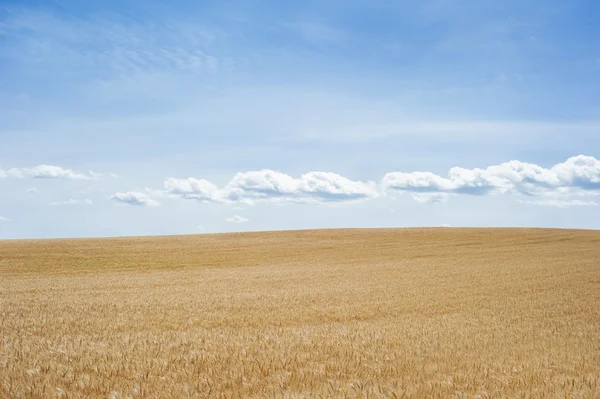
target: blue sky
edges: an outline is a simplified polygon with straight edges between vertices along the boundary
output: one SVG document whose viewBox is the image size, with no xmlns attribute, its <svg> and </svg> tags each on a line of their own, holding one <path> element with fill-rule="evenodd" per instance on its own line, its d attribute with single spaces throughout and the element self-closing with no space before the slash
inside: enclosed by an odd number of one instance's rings
<svg viewBox="0 0 600 399">
<path fill-rule="evenodd" d="M 469 0 L 280 2 L 276 1 L 87 2 L 65 1 L 0 1 L 0 238 L 67 237 L 204 233 L 233 231 L 337 227 L 474 226 L 518 226 L 600 228 L 600 3 L 593 1 L 473 1 Z"/>
</svg>

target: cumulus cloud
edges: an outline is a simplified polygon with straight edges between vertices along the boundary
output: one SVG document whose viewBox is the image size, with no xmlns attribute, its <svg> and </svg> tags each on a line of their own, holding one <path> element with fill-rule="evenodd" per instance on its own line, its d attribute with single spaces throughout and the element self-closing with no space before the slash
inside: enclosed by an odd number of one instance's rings
<svg viewBox="0 0 600 399">
<path fill-rule="evenodd" d="M 481 169 L 469 169 L 458 167 L 451 168 L 446 177 L 424 171 L 387 173 L 379 183 L 354 181 L 335 173 L 313 171 L 296 178 L 281 172 L 267 169 L 237 173 L 228 183 L 220 187 L 207 180 L 191 177 L 183 179 L 170 177 L 164 181 L 164 188 L 160 190 L 146 189 L 146 193 L 119 193 L 112 197 L 114 201 L 136 205 L 147 205 L 155 198 L 179 198 L 207 203 L 236 204 L 270 203 L 281 204 L 290 202 L 312 204 L 355 202 L 376 198 L 383 194 L 408 193 L 416 201 L 428 204 L 441 203 L 456 195 L 471 195 L 476 196 L 510 194 L 532 197 L 539 196 L 558 201 L 571 201 L 569 206 L 591 205 L 590 201 L 578 203 L 576 197 L 600 195 L 600 161 L 593 157 L 581 155 L 570 158 L 550 168 L 515 160 Z"/>
<path fill-rule="evenodd" d="M 269 199 L 282 198 L 293 194 L 296 188 L 296 183 L 291 176 L 278 172 L 270 170 L 262 170 L 260 171 L 238 172 L 225 188 L 226 196 L 229 200 L 234 201 Z"/>
<path fill-rule="evenodd" d="M 310 172 L 296 178 L 280 172 L 266 169 L 258 171 L 238 172 L 222 189 L 209 181 L 190 177 L 185 179 L 169 178 L 165 180 L 164 185 L 165 192 L 168 196 L 203 202 L 231 203 L 284 202 L 322 203 L 356 201 L 378 197 L 377 183 L 353 181 L 338 174 L 327 172 Z"/>
<path fill-rule="evenodd" d="M 228 200 L 234 202 L 252 202 L 257 201 L 322 203 L 356 201 L 378 197 L 378 191 L 375 183 L 354 181 L 340 175 L 328 172 L 310 172 L 303 175 L 299 178 L 294 178 L 286 174 L 266 169 L 264 170 L 239 173 L 224 187 L 224 197 Z"/>
<path fill-rule="evenodd" d="M 66 169 L 59 166 L 51 165 L 40 165 L 32 168 L 12 168 L 5 171 L 0 169 L 0 178 L 7 178 L 9 177 L 22 179 L 27 178 L 65 179 L 70 180 L 90 180 L 93 176 L 87 174 L 76 172 L 70 169 Z"/>
<path fill-rule="evenodd" d="M 429 172 L 394 172 L 386 174 L 382 180 L 381 187 L 386 192 L 437 193 L 479 195 L 491 195 L 507 193 L 514 193 L 532 196 L 537 195 L 543 195 L 560 190 L 564 192 L 579 190 L 600 190 L 600 161 L 593 157 L 580 155 L 555 165 L 549 169 L 533 164 L 517 161 L 513 161 L 491 166 L 485 169 L 466 169 L 458 167 L 451 168 L 446 178 Z"/>
<path fill-rule="evenodd" d="M 309 172 L 296 179 L 288 175 L 268 169 L 263 170 L 236 174 L 225 188 L 226 198 L 232 201 L 286 201 L 309 202 L 339 202 L 363 200 L 378 197 L 377 184 L 370 182 L 365 183 L 351 180 L 335 173 L 325 172 Z"/>
<path fill-rule="evenodd" d="M 196 200 L 202 202 L 212 202 L 219 201 L 219 188 L 207 180 L 194 178 L 191 177 L 186 179 L 167 178 L 164 183 L 165 192 L 169 195 L 175 197 L 179 197 L 190 200 Z"/>
<path fill-rule="evenodd" d="M 0 216 L 0 225 L 10 222 L 10 219 L 9 219 L 5 217 Z"/>
<path fill-rule="evenodd" d="M 93 203 L 91 199 L 70 199 L 65 201 L 59 202 L 53 202 L 50 204 L 54 206 L 67 205 L 93 205 Z"/>
<path fill-rule="evenodd" d="M 245 223 L 249 221 L 248 219 L 238 215 L 234 215 L 234 216 L 227 218 L 226 221 L 232 223 Z"/>
<path fill-rule="evenodd" d="M 140 192 L 131 192 L 118 192 L 109 197 L 110 200 L 117 204 L 121 205 L 125 205 L 142 207 L 149 206 L 149 207 L 156 206 L 160 206 L 159 202 L 153 199 L 147 194 Z"/>
</svg>

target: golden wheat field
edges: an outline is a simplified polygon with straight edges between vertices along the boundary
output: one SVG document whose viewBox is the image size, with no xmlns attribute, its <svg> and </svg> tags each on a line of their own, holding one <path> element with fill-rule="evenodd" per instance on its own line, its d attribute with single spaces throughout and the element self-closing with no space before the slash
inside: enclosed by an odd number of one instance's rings
<svg viewBox="0 0 600 399">
<path fill-rule="evenodd" d="M 138 238 L 0 241 L 0 398 L 139 398 L 235 397 L 488 398 L 600 398 L 600 231 L 525 229 L 438 229 L 326 230 Z"/>
</svg>

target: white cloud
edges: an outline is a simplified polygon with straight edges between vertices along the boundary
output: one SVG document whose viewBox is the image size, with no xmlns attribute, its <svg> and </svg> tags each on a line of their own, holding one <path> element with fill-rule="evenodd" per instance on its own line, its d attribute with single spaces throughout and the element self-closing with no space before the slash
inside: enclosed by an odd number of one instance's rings
<svg viewBox="0 0 600 399">
<path fill-rule="evenodd" d="M 27 177 L 34 178 L 61 179 L 74 180 L 90 180 L 92 177 L 83 173 L 79 173 L 72 170 L 53 165 L 40 165 L 32 168 L 12 168 L 5 171 L 0 171 L 0 178 L 5 178 L 9 177 L 22 179 Z"/>
<path fill-rule="evenodd" d="M 118 192 L 109 197 L 110 200 L 117 204 L 124 205 L 134 206 L 138 206 L 142 207 L 147 206 L 151 207 L 154 206 L 160 206 L 159 202 L 153 199 L 147 194 L 139 192 L 133 192 Z"/>
<path fill-rule="evenodd" d="M 374 198 L 378 196 L 376 184 L 372 182 L 365 183 L 357 181 L 353 181 L 334 173 L 324 172 L 311 172 L 302 176 L 300 187 L 301 192 L 311 195 L 316 195 L 321 201 L 330 202 Z"/>
<path fill-rule="evenodd" d="M 600 189 L 600 161 L 593 157 L 581 155 L 569 159 L 564 163 L 555 165 L 552 170 L 564 186 L 572 186 L 584 189 Z"/>
<path fill-rule="evenodd" d="M 91 199 L 68 199 L 70 200 L 59 202 L 53 202 L 50 204 L 54 206 L 67 205 L 93 205 L 93 203 Z"/>
<path fill-rule="evenodd" d="M 357 201 L 378 197 L 377 185 L 372 182 L 366 182 L 353 181 L 338 174 L 327 172 L 309 172 L 296 179 L 286 174 L 272 170 L 264 169 L 265 170 L 239 173 L 224 187 L 224 196 L 228 201 L 239 202 L 268 201 L 273 202 L 298 202 L 319 203 Z"/>
<path fill-rule="evenodd" d="M 563 208 L 570 207 L 593 206 L 598 206 L 600 204 L 594 201 L 589 201 L 573 199 L 569 200 L 548 199 L 544 200 L 519 200 L 518 202 L 522 204 L 559 207 Z"/>
<path fill-rule="evenodd" d="M 211 202 L 232 204 L 236 203 L 249 204 L 257 202 L 268 202 L 279 203 L 286 202 L 323 203 L 357 201 L 376 197 L 379 195 L 376 183 L 372 182 L 361 182 L 353 181 L 334 173 L 324 172 L 310 172 L 303 175 L 299 178 L 294 178 L 281 172 L 265 169 L 266 170 L 242 172 L 236 174 L 231 181 L 221 188 L 206 180 L 191 177 L 186 179 L 167 178 L 164 183 L 164 193 L 172 197 L 176 197 L 203 202 Z"/>
<path fill-rule="evenodd" d="M 5 217 L 0 216 L 0 225 L 10 222 L 10 219 L 9 219 Z"/>
<path fill-rule="evenodd" d="M 319 204 L 363 201 L 376 198 L 381 194 L 408 193 L 418 202 L 430 204 L 446 202 L 453 195 L 472 195 L 476 196 L 510 194 L 532 197 L 540 196 L 558 201 L 571 201 L 571 206 L 579 205 L 575 197 L 600 195 L 600 161 L 592 157 L 579 155 L 548 168 L 516 160 L 480 169 L 450 168 L 447 178 L 430 172 L 392 172 L 385 175 L 379 185 L 371 181 L 354 181 L 335 173 L 327 172 L 309 172 L 297 178 L 277 171 L 267 169 L 237 173 L 226 185 L 220 188 L 208 180 L 191 177 L 184 179 L 170 177 L 165 180 L 163 190 L 146 189 L 144 193 L 117 193 L 128 198 L 110 198 L 116 201 L 136 205 L 149 205 L 153 198 L 179 198 L 207 203 L 235 204 L 272 203 L 278 204 L 291 203 Z"/>
<path fill-rule="evenodd" d="M 234 215 L 234 216 L 227 218 L 226 221 L 232 223 L 245 223 L 249 221 L 248 219 L 238 215 Z"/>
<path fill-rule="evenodd" d="M 37 188 L 33 187 L 27 189 L 26 188 L 25 193 L 30 194 L 34 194 L 38 192 Z"/>
<path fill-rule="evenodd" d="M 167 178 L 164 183 L 164 187 L 167 194 L 176 197 L 180 197 L 184 199 L 197 200 L 203 202 L 215 202 L 220 200 L 217 186 L 207 180 L 192 178 L 185 179 Z"/>
<path fill-rule="evenodd" d="M 456 167 L 449 170 L 448 177 L 442 177 L 429 172 L 413 172 L 409 173 L 397 172 L 388 173 L 384 177 L 381 184 L 383 190 L 388 193 L 397 192 L 426 193 L 447 193 L 475 195 L 491 195 L 507 193 L 512 193 L 528 195 L 542 195 L 562 190 L 563 192 L 573 190 L 600 190 L 600 161 L 592 157 L 580 155 L 555 165 L 549 169 L 533 164 L 517 161 L 513 161 L 491 166 L 485 169 L 467 169 Z"/>
<path fill-rule="evenodd" d="M 227 194 L 227 198 L 234 202 L 247 200 L 262 199 L 274 199 L 292 195 L 296 189 L 297 184 L 291 176 L 271 170 L 262 170 L 260 171 L 238 172 L 225 188 Z"/>
</svg>

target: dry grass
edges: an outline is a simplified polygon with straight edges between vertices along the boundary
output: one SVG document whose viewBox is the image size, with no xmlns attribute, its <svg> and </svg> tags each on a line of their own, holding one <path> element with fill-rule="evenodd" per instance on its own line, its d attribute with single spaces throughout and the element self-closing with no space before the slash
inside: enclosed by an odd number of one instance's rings
<svg viewBox="0 0 600 399">
<path fill-rule="evenodd" d="M 404 230 L 335 230 L 171 237 L 80 240 L 0 241 L 0 397 L 274 397 L 585 398 L 600 398 L 600 232 L 557 230 L 408 229 Z"/>
</svg>

